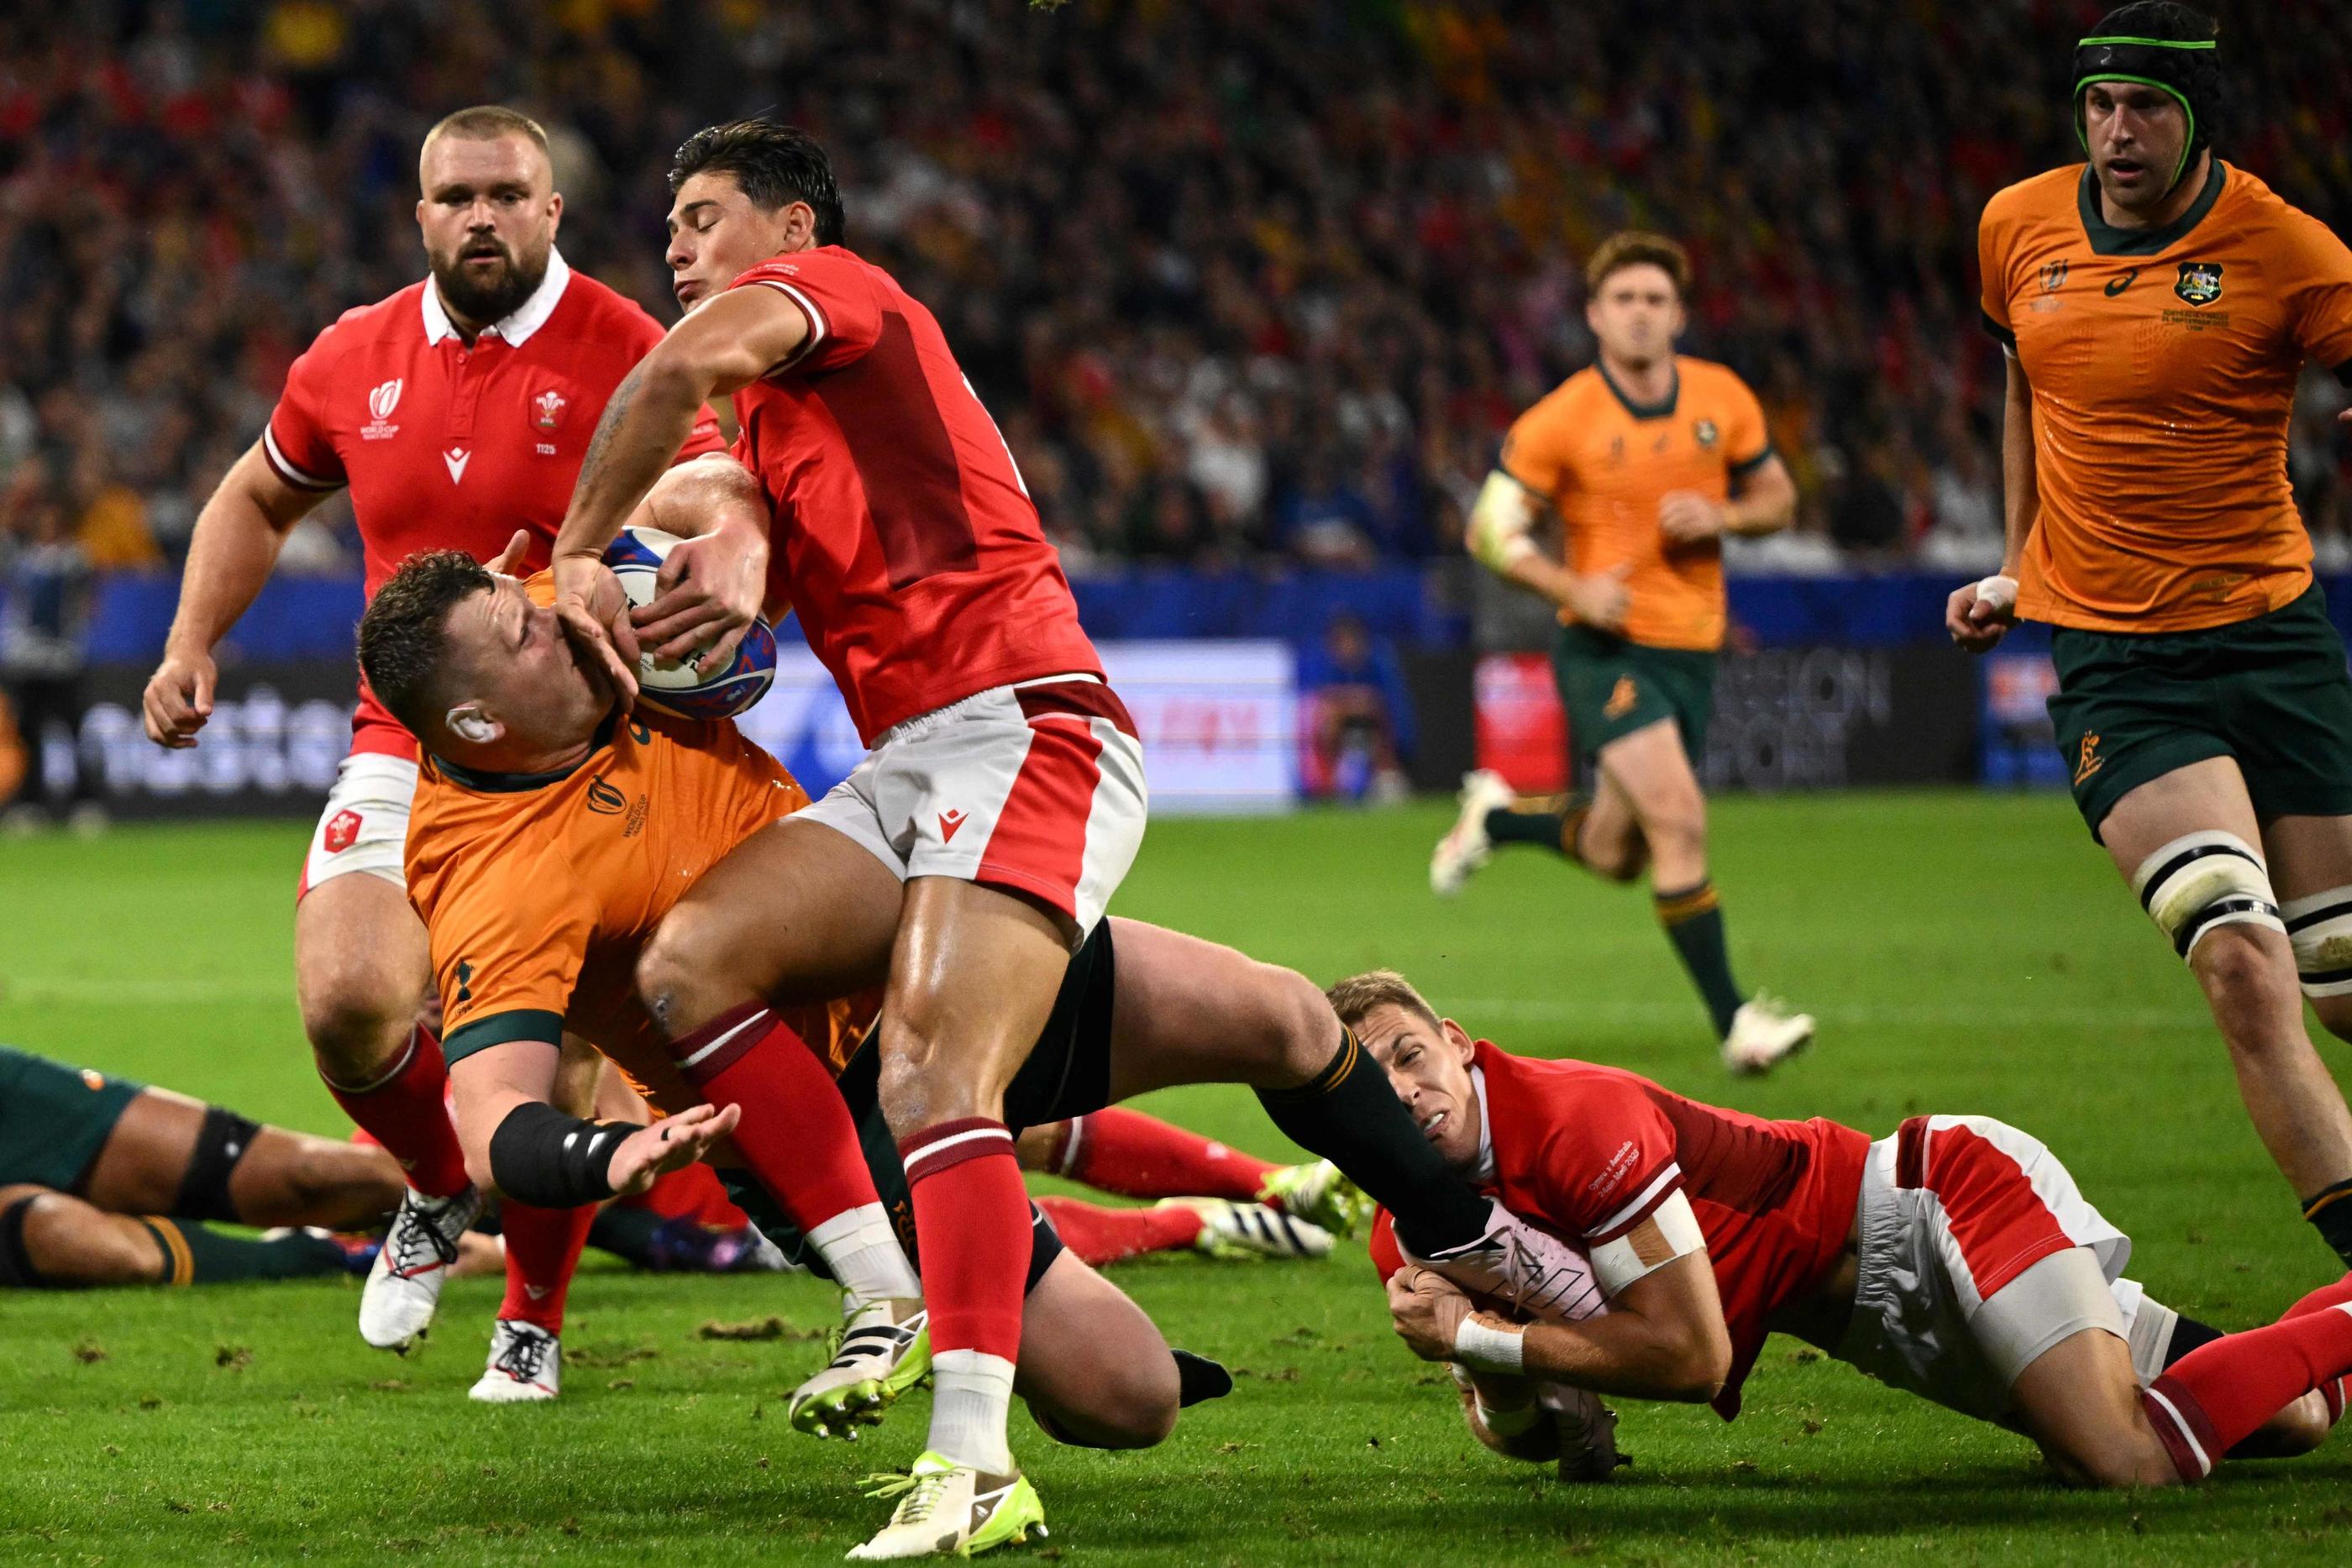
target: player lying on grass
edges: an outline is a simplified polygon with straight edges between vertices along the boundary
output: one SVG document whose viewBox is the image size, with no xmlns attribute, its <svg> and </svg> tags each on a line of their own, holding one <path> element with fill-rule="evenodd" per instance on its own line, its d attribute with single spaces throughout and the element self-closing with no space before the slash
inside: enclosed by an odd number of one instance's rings
<svg viewBox="0 0 2352 1568">
<path fill-rule="evenodd" d="M 0 1045 L 0 1287 L 206 1283 L 341 1273 L 353 1267 L 342 1245 L 305 1229 L 370 1229 L 382 1224 L 400 1202 L 405 1187 L 398 1166 L 386 1153 L 259 1124 L 223 1108 Z M 287 1234 L 254 1239 L 224 1235 L 197 1221 L 289 1228 Z"/>
<path fill-rule="evenodd" d="M 469 1168 L 516 1199 L 550 1206 L 593 1202 L 615 1189 L 612 1173 L 665 1161 L 660 1142 L 730 1132 L 732 1150 L 848 1287 L 851 1312 L 841 1357 L 795 1395 L 793 1416 L 808 1427 L 845 1426 L 848 1411 L 911 1385 L 928 1352 L 916 1281 L 867 1172 L 856 1124 L 830 1077 L 852 1009 L 840 1001 L 887 973 L 901 888 L 884 863 L 824 918 L 780 925 L 763 892 L 795 877 L 803 853 L 825 855 L 839 874 L 838 833 L 792 818 L 805 799 L 782 768 L 729 725 L 620 715 L 599 667 L 583 662 L 534 593 L 455 551 L 413 557 L 379 591 L 362 623 L 359 654 L 373 690 L 421 739 L 426 755 L 408 843 L 408 884 L 426 928 L 447 1016 L 446 1043 Z M 1408 1239 L 1450 1241 L 1449 1267 L 1542 1301 L 1574 1260 L 1456 1178 L 1425 1144 L 1310 981 L 1211 944 L 1132 922 L 1102 923 L 1080 951 L 1006 1099 L 1013 1129 L 1066 1120 L 1151 1089 L 1200 1081 L 1251 1083 L 1283 1131 L 1335 1163 L 1394 1210 Z M 568 1030 L 607 1052 L 666 1109 L 708 1099 L 728 1124 L 675 1120 L 627 1136 L 563 1114 L 548 1103 L 560 1037 Z M 957 1547 L 1013 1539 L 1042 1513 L 1019 1475 L 930 1456 L 899 1515 L 943 1519 Z M 1053 1346 L 1054 1361 L 1013 1386 L 1055 1392 L 1072 1365 L 1112 1355 L 1122 1320 L 1138 1343 L 1157 1333 L 1117 1291 L 1088 1274 L 1014 1348 Z M 1173 1362 L 1137 1350 L 1116 1375 L 1089 1364 L 1070 1386 L 1068 1430 L 1091 1401 L 1150 1377 L 1147 1408 L 1174 1408 Z M 966 1418 L 943 1391 L 933 1426 Z"/>
<path fill-rule="evenodd" d="M 2135 1487 L 2199 1480 L 2230 1452 L 2298 1453 L 2316 1445 L 2340 1413 L 2352 1359 L 2352 1276 L 2310 1293 L 2275 1324 L 2226 1336 L 2165 1308 L 2122 1274 L 2131 1242 L 2092 1208 L 2052 1152 L 2020 1131 L 1984 1117 L 1913 1116 L 1883 1140 L 1826 1120 L 1772 1122 L 1686 1100 L 1630 1072 L 1578 1061 L 1517 1058 L 1441 1019 L 1400 975 L 1381 970 L 1339 982 L 1330 996 L 1447 1163 L 1590 1256 L 1590 1290 L 1567 1316 L 1524 1323 L 1483 1306 L 1430 1270 L 1405 1267 L 1377 1225 L 1373 1240 L 1398 1332 L 1419 1356 L 1461 1365 L 1480 1385 L 1471 1414 L 1483 1439 L 1527 1436 L 1532 1382 L 1639 1398 L 1709 1402 L 1727 1420 L 1769 1332 L 1790 1333 L 1892 1385 L 2030 1436 L 2067 1477 L 2092 1484 Z"/>
</svg>

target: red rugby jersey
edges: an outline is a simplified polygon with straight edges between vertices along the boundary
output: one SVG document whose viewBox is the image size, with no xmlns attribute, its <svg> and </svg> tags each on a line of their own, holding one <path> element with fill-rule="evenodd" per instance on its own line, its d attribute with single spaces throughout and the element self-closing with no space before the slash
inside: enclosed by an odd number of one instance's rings
<svg viewBox="0 0 2352 1568">
<path fill-rule="evenodd" d="M 794 356 L 734 397 L 740 432 L 735 454 L 759 477 L 774 513 L 770 603 L 791 601 L 811 646 L 834 675 L 866 744 L 895 724 L 995 685 L 1060 673 L 1102 673 L 1065 577 L 1003 439 L 959 368 L 933 316 L 883 271 L 838 246 L 782 255 L 740 275 L 730 287 L 770 287 L 793 301 L 808 319 L 809 336 Z"/>
<path fill-rule="evenodd" d="M 277 475 L 298 487 L 322 493 L 348 486 L 363 547 L 365 591 L 371 596 L 408 555 L 449 547 L 488 559 L 519 527 L 533 536 L 523 570 L 545 569 L 594 426 L 616 385 L 664 334 L 643 308 L 551 255 L 546 277 L 524 305 L 465 344 L 428 279 L 340 317 L 296 361 L 263 435 L 264 453 Z M 415 742 L 363 686 L 353 721 L 353 750 L 415 758 Z M 725 450 L 716 421 L 706 410 L 679 458 Z"/>
<path fill-rule="evenodd" d="M 1685 1192 L 1704 1234 L 1733 1345 L 1732 1369 L 1713 1407 L 1727 1421 L 1738 1412 L 1740 1386 L 1763 1345 L 1771 1314 L 1809 1293 L 1838 1264 L 1853 1225 L 1869 1141 L 1864 1134 L 1824 1119 L 1775 1122 L 1689 1100 L 1633 1072 L 1572 1060 L 1547 1061 L 1517 1057 L 1480 1040 L 1474 1061 L 1486 1078 L 1481 1103 L 1495 1171 L 1485 1187 L 1516 1215 L 1588 1249 L 1630 1231 L 1676 1191 Z M 1373 1228 L 1373 1259 L 1384 1281 L 1402 1262 L 1384 1211 Z"/>
</svg>

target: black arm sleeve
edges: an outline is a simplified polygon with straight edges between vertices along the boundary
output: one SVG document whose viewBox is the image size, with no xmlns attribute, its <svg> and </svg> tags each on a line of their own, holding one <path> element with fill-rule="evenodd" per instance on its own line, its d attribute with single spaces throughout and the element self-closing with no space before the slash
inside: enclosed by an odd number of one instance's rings
<svg viewBox="0 0 2352 1568">
<path fill-rule="evenodd" d="M 572 1207 L 613 1197 L 608 1167 L 620 1145 L 636 1128 L 626 1124 L 601 1124 L 572 1117 L 541 1101 L 518 1105 L 495 1130 L 489 1147 L 492 1177 L 501 1192 L 519 1202 L 545 1207 Z"/>
</svg>

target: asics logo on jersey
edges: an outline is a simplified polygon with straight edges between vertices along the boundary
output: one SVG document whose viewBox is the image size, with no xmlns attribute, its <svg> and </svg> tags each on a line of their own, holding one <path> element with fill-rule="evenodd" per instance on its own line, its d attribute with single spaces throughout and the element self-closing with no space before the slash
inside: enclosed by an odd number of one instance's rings
<svg viewBox="0 0 2352 1568">
<path fill-rule="evenodd" d="M 943 841 L 951 841 L 956 833 L 968 819 L 968 813 L 958 809 L 940 813 L 939 821 Z"/>
<path fill-rule="evenodd" d="M 2117 297 L 2134 283 L 2140 268 L 2133 267 L 2119 277 L 2110 280 L 2105 287 L 2104 293 L 2108 298 Z"/>
</svg>

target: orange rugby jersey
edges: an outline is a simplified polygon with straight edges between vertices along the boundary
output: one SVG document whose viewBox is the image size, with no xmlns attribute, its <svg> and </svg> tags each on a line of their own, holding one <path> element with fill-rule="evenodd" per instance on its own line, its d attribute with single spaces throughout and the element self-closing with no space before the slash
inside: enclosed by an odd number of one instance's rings
<svg viewBox="0 0 2352 1568">
<path fill-rule="evenodd" d="M 1506 473 L 1554 505 L 1564 522 L 1569 567 L 1582 575 L 1631 565 L 1625 637 L 1647 647 L 1713 651 L 1721 645 L 1727 625 L 1720 541 L 1671 547 L 1658 528 L 1658 502 L 1671 491 L 1696 491 L 1719 502 L 1729 499 L 1735 484 L 1772 455 L 1764 418 L 1753 392 L 1727 366 L 1678 355 L 1675 387 L 1661 403 L 1648 407 L 1631 403 L 1598 363 L 1569 378 L 1519 418 L 1506 435 L 1501 462 Z"/>
<path fill-rule="evenodd" d="M 2166 230 L 2118 231 L 2105 224 L 2088 165 L 2063 167 L 2004 189 L 1988 203 L 1979 232 L 1986 327 L 2013 349 L 2032 386 L 2040 513 L 2021 561 L 2019 613 L 2058 625 L 2122 632 L 2175 632 L 2232 623 L 2285 605 L 2311 583 L 2311 547 L 2293 500 L 2286 464 L 2293 388 L 2304 358 L 2352 373 L 2352 252 L 2321 223 L 2290 205 L 2252 175 L 2216 160 L 2195 204 Z"/>
<path fill-rule="evenodd" d="M 446 1048 L 452 1060 L 512 1040 L 558 1040 L 565 1030 L 601 1049 L 667 1113 L 701 1099 L 684 1088 L 660 1032 L 637 998 L 633 983 L 638 955 L 663 918 L 701 874 L 751 834 L 807 804 L 806 795 L 781 765 L 724 721 L 692 722 L 641 714 L 613 722 L 610 736 L 578 767 L 559 776 L 477 776 L 429 755 L 423 759 L 405 851 L 409 897 L 428 927 L 433 965 L 444 1003 Z M 839 1071 L 872 1008 L 846 1001 L 786 1011 L 785 1019 Z"/>
</svg>

